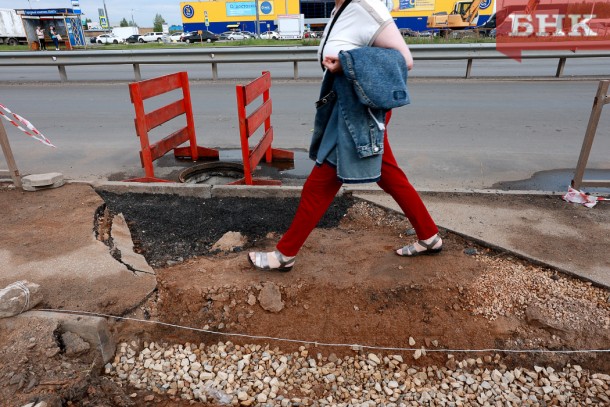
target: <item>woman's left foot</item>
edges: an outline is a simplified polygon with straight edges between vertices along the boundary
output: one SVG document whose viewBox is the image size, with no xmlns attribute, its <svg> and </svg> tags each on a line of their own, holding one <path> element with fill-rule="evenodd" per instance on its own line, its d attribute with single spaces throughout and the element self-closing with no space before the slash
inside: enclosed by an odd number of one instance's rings
<svg viewBox="0 0 610 407">
<path fill-rule="evenodd" d="M 420 240 L 410 245 L 404 246 L 403 248 L 396 250 L 396 254 L 400 256 L 411 257 L 421 255 L 425 255 L 436 254 L 442 251 L 442 240 L 439 234 L 437 234 L 426 240 Z"/>
<path fill-rule="evenodd" d="M 248 255 L 248 259 L 251 265 L 260 270 L 269 271 L 274 271 L 287 272 L 291 270 L 295 263 L 295 256 L 285 256 L 277 250 L 270 252 L 250 252 Z"/>
</svg>

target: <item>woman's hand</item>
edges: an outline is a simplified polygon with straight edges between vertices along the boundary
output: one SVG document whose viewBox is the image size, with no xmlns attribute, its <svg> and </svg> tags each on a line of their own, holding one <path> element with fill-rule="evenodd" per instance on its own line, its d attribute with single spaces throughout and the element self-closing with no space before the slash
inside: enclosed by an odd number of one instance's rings
<svg viewBox="0 0 610 407">
<path fill-rule="evenodd" d="M 336 74 L 337 73 L 341 73 L 342 71 L 342 67 L 339 58 L 336 56 L 326 56 L 322 62 L 323 66 L 324 66 L 331 72 Z"/>
</svg>

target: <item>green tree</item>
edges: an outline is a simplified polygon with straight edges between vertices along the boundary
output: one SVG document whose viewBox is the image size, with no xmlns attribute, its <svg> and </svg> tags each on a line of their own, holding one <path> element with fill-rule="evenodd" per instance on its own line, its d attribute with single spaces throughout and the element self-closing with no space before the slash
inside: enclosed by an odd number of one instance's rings
<svg viewBox="0 0 610 407">
<path fill-rule="evenodd" d="M 120 27 L 128 27 L 129 25 L 128 20 L 127 22 L 126 18 L 123 18 L 120 22 Z"/>
<path fill-rule="evenodd" d="M 160 14 L 156 14 L 156 15 L 153 22 L 153 31 L 158 32 L 162 31 L 163 30 L 162 25 L 166 22 Z"/>
</svg>

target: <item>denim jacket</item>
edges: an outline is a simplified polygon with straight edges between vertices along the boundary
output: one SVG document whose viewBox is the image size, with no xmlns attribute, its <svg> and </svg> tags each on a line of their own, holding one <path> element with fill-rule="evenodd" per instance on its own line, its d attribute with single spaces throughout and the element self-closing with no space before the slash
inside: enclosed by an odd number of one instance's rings
<svg viewBox="0 0 610 407">
<path fill-rule="evenodd" d="M 361 183 L 378 181 L 381 174 L 381 163 L 383 152 L 384 121 L 386 112 L 392 108 L 409 104 L 409 98 L 406 84 L 407 78 L 407 69 L 405 59 L 397 50 L 374 47 L 364 47 L 338 53 L 344 73 L 336 75 L 326 72 L 321 86 L 320 99 L 316 104 L 317 109 L 309 155 L 319 166 L 325 158 L 318 159 L 318 152 L 324 136 L 336 139 L 336 152 L 335 157 L 338 177 L 344 183 Z M 325 132 L 335 132 L 335 134 L 325 136 Z M 329 122 L 334 123 L 329 127 Z"/>
</svg>

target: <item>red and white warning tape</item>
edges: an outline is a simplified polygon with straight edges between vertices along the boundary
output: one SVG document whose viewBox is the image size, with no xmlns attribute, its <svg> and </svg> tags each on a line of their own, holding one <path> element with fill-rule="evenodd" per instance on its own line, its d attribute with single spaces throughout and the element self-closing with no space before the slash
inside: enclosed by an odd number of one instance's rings
<svg viewBox="0 0 610 407">
<path fill-rule="evenodd" d="M 33 126 L 29 121 L 17 114 L 12 112 L 7 108 L 4 105 L 0 104 L 0 116 L 8 121 L 24 133 L 46 145 L 52 147 L 57 147 L 52 144 L 50 140 L 48 139 Z M 29 131 L 22 127 L 19 123 L 25 125 Z M 5 114 L 2 110 L 8 113 L 9 115 Z M 11 115 L 15 120 L 8 116 Z"/>
<path fill-rule="evenodd" d="M 598 196 L 593 196 L 586 193 L 573 188 L 569 187 L 567 193 L 561 197 L 562 199 L 567 202 L 582 204 L 587 207 L 591 208 L 596 205 L 598 201 L 610 200 L 604 197 Z"/>
</svg>

